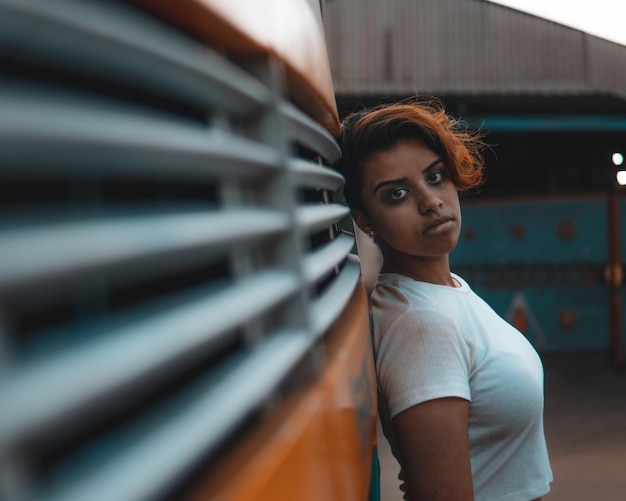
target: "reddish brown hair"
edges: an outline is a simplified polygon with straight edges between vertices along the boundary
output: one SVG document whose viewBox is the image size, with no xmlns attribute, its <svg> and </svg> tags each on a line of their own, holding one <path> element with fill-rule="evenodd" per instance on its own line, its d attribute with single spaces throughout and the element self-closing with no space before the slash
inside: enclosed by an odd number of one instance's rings
<svg viewBox="0 0 626 501">
<path fill-rule="evenodd" d="M 342 142 L 343 158 L 339 167 L 346 179 L 344 194 L 348 205 L 353 208 L 364 210 L 361 197 L 362 181 L 362 172 L 365 163 L 373 153 L 390 149 L 399 142 L 408 139 L 416 139 L 424 142 L 429 148 L 442 157 L 448 169 L 450 178 L 460 192 L 477 187 L 483 181 L 484 165 L 481 153 L 484 147 L 479 134 L 464 127 L 461 122 L 448 116 L 442 106 L 435 102 L 422 102 L 414 101 L 381 106 L 354 113 L 346 118 L 342 124 Z"/>
</svg>

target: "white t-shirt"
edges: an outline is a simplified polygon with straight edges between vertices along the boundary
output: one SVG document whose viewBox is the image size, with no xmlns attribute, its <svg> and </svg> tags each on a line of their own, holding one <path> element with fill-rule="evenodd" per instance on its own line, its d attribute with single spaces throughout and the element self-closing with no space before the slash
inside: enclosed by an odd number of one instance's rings
<svg viewBox="0 0 626 501">
<path fill-rule="evenodd" d="M 552 477 L 543 428 L 543 367 L 539 357 L 524 335 L 498 316 L 460 277 L 453 275 L 462 287 L 456 288 L 419 282 L 399 274 L 381 274 L 371 296 L 373 336 L 379 392 L 381 421 L 395 457 L 400 461 L 391 419 L 403 410 L 429 400 L 446 397 L 459 397 L 469 401 L 469 441 L 475 500 L 528 501 L 547 494 Z"/>
</svg>

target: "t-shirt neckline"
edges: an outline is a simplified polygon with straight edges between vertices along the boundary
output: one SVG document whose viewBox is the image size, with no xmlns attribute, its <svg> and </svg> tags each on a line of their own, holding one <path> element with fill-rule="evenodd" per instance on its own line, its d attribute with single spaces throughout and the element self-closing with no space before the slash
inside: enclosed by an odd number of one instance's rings
<svg viewBox="0 0 626 501">
<path fill-rule="evenodd" d="M 381 273 L 378 277 L 378 282 L 383 283 L 395 280 L 399 280 L 407 282 L 410 282 L 430 287 L 441 288 L 454 291 L 465 291 L 469 290 L 469 286 L 466 281 L 454 273 L 451 273 L 453 280 L 460 285 L 455 287 L 416 280 L 402 274 L 393 272 L 391 273 Z"/>
</svg>

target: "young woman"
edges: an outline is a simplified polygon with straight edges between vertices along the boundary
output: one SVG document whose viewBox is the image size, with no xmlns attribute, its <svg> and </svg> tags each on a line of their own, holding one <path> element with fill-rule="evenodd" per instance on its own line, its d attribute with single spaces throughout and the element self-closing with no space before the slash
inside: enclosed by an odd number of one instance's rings
<svg viewBox="0 0 626 501">
<path fill-rule="evenodd" d="M 458 501 L 475 500 L 527 501 L 539 499 L 548 492 L 552 478 L 543 429 L 543 368 L 538 355 L 523 335 L 501 318 L 475 294 L 462 278 L 450 272 L 449 255 L 457 244 L 461 227 L 459 192 L 479 186 L 484 176 L 480 141 L 435 105 L 416 102 L 379 107 L 354 114 L 343 121 L 343 172 L 346 178 L 345 196 L 357 225 L 375 240 L 383 256 L 382 269 L 371 296 L 374 344 L 379 392 L 380 418 L 393 452 L 400 463 L 405 499 Z"/>
</svg>

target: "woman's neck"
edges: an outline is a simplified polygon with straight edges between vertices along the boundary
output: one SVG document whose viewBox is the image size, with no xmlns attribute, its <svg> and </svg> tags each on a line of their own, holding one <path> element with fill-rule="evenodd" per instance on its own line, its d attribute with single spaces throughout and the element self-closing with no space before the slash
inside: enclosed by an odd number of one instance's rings
<svg viewBox="0 0 626 501">
<path fill-rule="evenodd" d="M 380 273 L 394 273 L 403 275 L 418 281 L 439 285 L 443 285 L 453 287 L 459 287 L 458 282 L 454 280 L 451 274 L 447 256 L 440 258 L 412 260 L 408 263 L 403 263 L 393 260 L 385 259 L 382 266 Z"/>
</svg>

